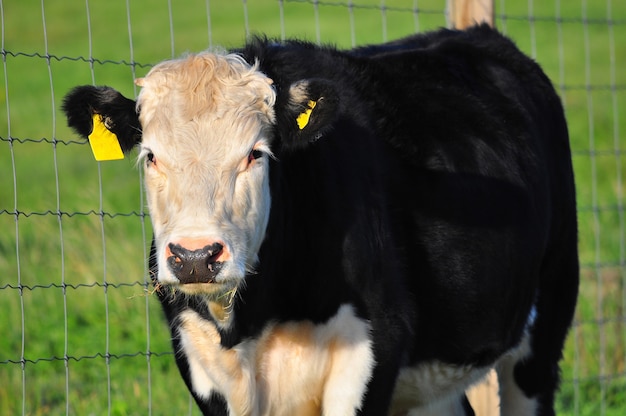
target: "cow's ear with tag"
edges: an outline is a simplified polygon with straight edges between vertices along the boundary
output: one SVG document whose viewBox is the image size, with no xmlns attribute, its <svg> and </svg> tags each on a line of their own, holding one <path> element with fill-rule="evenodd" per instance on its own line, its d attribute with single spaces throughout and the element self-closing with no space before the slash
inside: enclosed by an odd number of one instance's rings
<svg viewBox="0 0 626 416">
<path fill-rule="evenodd" d="M 125 97 L 113 88 L 102 86 L 79 86 L 70 91 L 64 98 L 62 108 L 67 118 L 68 125 L 81 136 L 89 140 L 96 160 L 107 160 L 122 159 L 125 153 L 129 152 L 133 147 L 141 141 L 141 130 L 135 101 Z"/>
<path fill-rule="evenodd" d="M 279 127 L 283 141 L 283 146 L 293 149 L 303 148 L 323 138 L 325 134 L 330 131 L 337 117 L 339 102 L 335 87 L 331 82 L 319 79 L 308 79 L 295 82 L 289 88 L 284 113 L 279 115 Z"/>
</svg>

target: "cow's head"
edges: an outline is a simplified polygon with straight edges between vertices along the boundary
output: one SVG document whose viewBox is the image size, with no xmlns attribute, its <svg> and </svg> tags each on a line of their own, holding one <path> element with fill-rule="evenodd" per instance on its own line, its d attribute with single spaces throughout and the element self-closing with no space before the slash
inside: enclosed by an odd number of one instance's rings
<svg viewBox="0 0 626 416">
<path fill-rule="evenodd" d="M 319 80 L 297 82 L 279 90 L 281 105 L 277 110 L 277 88 L 269 78 L 238 55 L 202 53 L 158 64 L 143 78 L 136 81 L 142 88 L 136 104 L 108 87 L 79 87 L 68 94 L 63 105 L 70 125 L 85 137 L 92 131 L 92 115 L 97 113 L 118 136 L 125 152 L 139 143 L 139 159 L 145 170 L 145 181 L 154 233 L 159 283 L 178 286 L 183 292 L 205 294 L 212 298 L 221 297 L 237 288 L 248 273 L 253 273 L 258 260 L 257 256 L 266 232 L 271 202 L 269 175 L 270 163 L 289 149 L 305 149 L 318 139 L 334 115 L 337 100 L 330 93 L 330 86 Z"/>
</svg>

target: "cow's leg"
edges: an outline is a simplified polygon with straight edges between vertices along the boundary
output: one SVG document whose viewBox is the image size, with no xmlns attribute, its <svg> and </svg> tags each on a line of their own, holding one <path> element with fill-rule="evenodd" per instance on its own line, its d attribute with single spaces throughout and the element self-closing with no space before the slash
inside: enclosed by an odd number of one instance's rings
<svg viewBox="0 0 626 416">
<path fill-rule="evenodd" d="M 476 416 L 467 398 L 463 393 L 461 395 L 442 400 L 436 403 L 421 407 L 412 409 L 405 413 L 401 414 L 393 414 L 390 416 L 439 416 L 443 415 L 450 416 Z"/>
<path fill-rule="evenodd" d="M 562 350 L 575 308 L 578 288 L 578 261 L 576 251 L 577 240 L 575 234 L 563 239 L 561 250 L 554 250 L 550 258 L 545 262 L 534 308 L 529 318 L 529 329 L 518 349 L 502 358 L 497 366 L 501 392 L 501 412 L 503 416 L 516 415 L 550 416 L 554 415 L 554 398 L 560 379 L 559 362 L 562 357 Z"/>
<path fill-rule="evenodd" d="M 381 364 L 380 362 L 376 363 L 370 382 L 361 406 L 357 413 L 358 416 L 383 415 L 388 411 L 390 402 L 398 372 L 399 362 L 391 360 Z"/>
<path fill-rule="evenodd" d="M 471 385 L 481 379 L 488 372 L 489 368 L 450 365 L 439 362 L 427 362 L 412 368 L 405 368 L 401 371 L 397 381 L 390 412 L 390 416 L 431 416 L 438 415 L 471 416 L 475 414 L 473 409 L 465 394 L 465 390 Z"/>
<path fill-rule="evenodd" d="M 537 399 L 528 397 L 515 380 L 515 369 L 517 365 L 530 356 L 530 335 L 526 334 L 520 346 L 512 352 L 506 354 L 498 363 L 496 367 L 498 378 L 500 401 L 500 410 L 502 416 L 527 416 L 536 415 L 538 407 Z"/>
</svg>

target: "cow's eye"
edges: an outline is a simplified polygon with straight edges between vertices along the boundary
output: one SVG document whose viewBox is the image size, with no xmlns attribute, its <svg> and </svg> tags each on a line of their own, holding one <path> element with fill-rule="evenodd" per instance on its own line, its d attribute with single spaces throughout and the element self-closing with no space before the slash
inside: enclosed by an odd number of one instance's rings
<svg viewBox="0 0 626 416">
<path fill-rule="evenodd" d="M 259 150 L 255 149 L 254 149 L 249 153 L 248 158 L 248 164 L 249 164 L 263 156 L 263 152 Z"/>
<path fill-rule="evenodd" d="M 155 153 L 149 152 L 146 155 L 146 162 L 147 166 L 154 165 L 156 165 L 156 158 L 154 154 Z"/>
</svg>

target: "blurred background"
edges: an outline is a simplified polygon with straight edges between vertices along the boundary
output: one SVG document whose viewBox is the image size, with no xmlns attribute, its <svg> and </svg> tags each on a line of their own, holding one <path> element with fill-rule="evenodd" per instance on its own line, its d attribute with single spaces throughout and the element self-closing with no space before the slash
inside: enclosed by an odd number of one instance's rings
<svg viewBox="0 0 626 416">
<path fill-rule="evenodd" d="M 260 32 L 279 39 L 293 37 L 345 47 L 382 42 L 448 25 L 445 0 L 363 0 L 341 1 L 295 0 L 189 0 L 184 2 L 136 0 L 0 0 L 2 35 L 2 64 L 0 68 L 0 415 L 135 415 L 198 414 L 175 366 L 167 327 L 147 277 L 146 259 L 152 232 L 134 154 L 121 161 L 95 163 L 88 145 L 69 130 L 60 111 L 61 100 L 71 87 L 84 84 L 110 85 L 132 98 L 139 92 L 132 82 L 161 60 L 208 48 L 241 46 L 249 35 Z M 514 40 L 521 49 L 538 61 L 552 80 L 567 110 L 577 182 L 581 265 L 581 297 L 562 363 L 563 384 L 557 400 L 558 415 L 626 415 L 626 240 L 624 183 L 626 176 L 626 2 L 606 0 L 495 0 L 495 26 Z"/>
</svg>

